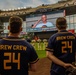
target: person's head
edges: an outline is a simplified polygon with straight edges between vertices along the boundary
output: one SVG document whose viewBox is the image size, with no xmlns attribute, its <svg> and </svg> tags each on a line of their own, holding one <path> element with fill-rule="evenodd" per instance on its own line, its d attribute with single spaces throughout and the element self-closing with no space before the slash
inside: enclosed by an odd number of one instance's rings
<svg viewBox="0 0 76 75">
<path fill-rule="evenodd" d="M 60 30 L 65 30 L 67 27 L 67 22 L 65 18 L 63 17 L 59 17 L 58 19 L 57 17 L 56 23 L 56 27 Z"/>
<path fill-rule="evenodd" d="M 22 31 L 22 22 L 23 22 L 22 18 L 21 18 L 17 16 L 12 16 L 12 18 L 11 16 L 9 20 L 9 24 L 8 28 L 10 32 L 10 33 L 14 34 L 19 33 Z"/>
<path fill-rule="evenodd" d="M 42 15 L 41 19 L 43 22 L 44 23 L 48 22 L 47 21 L 47 16 L 46 15 Z"/>
</svg>

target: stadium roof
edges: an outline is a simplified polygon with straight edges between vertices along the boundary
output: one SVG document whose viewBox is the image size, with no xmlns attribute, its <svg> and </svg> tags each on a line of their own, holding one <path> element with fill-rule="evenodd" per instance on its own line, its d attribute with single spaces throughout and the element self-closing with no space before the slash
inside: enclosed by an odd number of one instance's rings
<svg viewBox="0 0 76 75">
<path fill-rule="evenodd" d="M 7 16 L 20 15 L 26 15 L 30 13 L 35 12 L 40 9 L 42 10 L 43 9 L 49 9 L 47 8 L 52 9 L 62 9 L 62 8 L 76 5 L 76 1 L 74 0 L 71 0 L 67 1 L 59 1 L 59 2 L 55 4 L 51 4 L 47 5 L 43 4 L 42 5 L 35 8 L 30 7 L 26 8 L 21 8 L 15 9 L 1 10 L 0 13 L 0 17 L 5 16 L 6 17 Z"/>
</svg>

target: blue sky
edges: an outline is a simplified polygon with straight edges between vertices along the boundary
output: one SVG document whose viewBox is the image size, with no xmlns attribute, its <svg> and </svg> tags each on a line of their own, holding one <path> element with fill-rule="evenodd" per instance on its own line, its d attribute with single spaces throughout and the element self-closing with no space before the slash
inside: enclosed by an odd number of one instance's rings
<svg viewBox="0 0 76 75">
<path fill-rule="evenodd" d="M 36 7 L 43 4 L 53 4 L 58 2 L 59 1 L 61 0 L 0 0 L 0 9 L 12 9 L 20 7 Z"/>
</svg>

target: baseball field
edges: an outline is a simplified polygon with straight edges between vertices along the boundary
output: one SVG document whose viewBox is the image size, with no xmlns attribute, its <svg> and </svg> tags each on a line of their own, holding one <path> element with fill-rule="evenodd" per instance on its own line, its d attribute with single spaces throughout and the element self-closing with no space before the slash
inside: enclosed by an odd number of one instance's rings
<svg viewBox="0 0 76 75">
<path fill-rule="evenodd" d="M 35 72 L 29 72 L 29 75 L 50 75 L 50 71 L 51 61 L 47 58 L 46 57 L 46 53 L 45 48 L 47 44 L 48 43 L 34 43 L 32 44 L 36 50 L 37 54 L 38 54 L 39 60 L 37 64 L 37 71 Z"/>
</svg>

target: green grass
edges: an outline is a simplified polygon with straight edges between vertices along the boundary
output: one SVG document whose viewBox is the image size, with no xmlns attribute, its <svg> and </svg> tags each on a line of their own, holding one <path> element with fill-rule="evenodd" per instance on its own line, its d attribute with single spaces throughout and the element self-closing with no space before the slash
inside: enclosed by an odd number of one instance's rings
<svg viewBox="0 0 76 75">
<path fill-rule="evenodd" d="M 33 42 L 31 43 L 32 45 L 35 49 L 37 53 L 39 58 L 43 58 L 46 57 L 46 53 L 45 49 L 48 43 L 47 42 L 43 43 L 45 42 L 34 42 L 36 43 Z"/>
<path fill-rule="evenodd" d="M 39 58 L 43 58 L 46 57 L 46 51 L 44 50 L 36 50 L 37 53 Z"/>
</svg>

